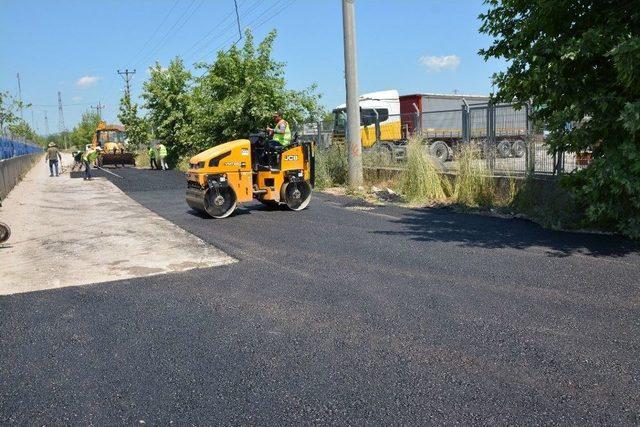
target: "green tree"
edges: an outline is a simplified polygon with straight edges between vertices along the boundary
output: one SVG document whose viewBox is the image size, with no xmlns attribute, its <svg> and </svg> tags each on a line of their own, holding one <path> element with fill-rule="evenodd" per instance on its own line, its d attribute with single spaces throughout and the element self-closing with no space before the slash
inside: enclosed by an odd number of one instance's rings
<svg viewBox="0 0 640 427">
<path fill-rule="evenodd" d="M 612 228 L 629 236 L 640 238 L 640 9 L 635 1 L 603 0 L 556 0 L 552 1 L 486 0 L 490 10 L 480 16 L 483 22 L 480 31 L 494 37 L 493 44 L 479 52 L 487 59 L 493 57 L 508 60 L 507 70 L 494 76 L 498 87 L 497 98 L 501 100 L 531 100 L 535 108 L 534 119 L 544 123 L 550 131 L 549 144 L 551 149 L 579 152 L 592 148 L 594 160 L 589 167 L 568 176 L 566 182 L 585 206 L 590 225 Z"/>
<path fill-rule="evenodd" d="M 142 145 L 146 145 L 149 139 L 147 121 L 138 115 L 138 106 L 136 103 L 132 103 L 129 94 L 125 93 L 120 101 L 120 110 L 118 116 L 118 118 L 124 126 L 130 144 L 136 149 Z"/>
<path fill-rule="evenodd" d="M 25 103 L 12 96 L 8 91 L 0 92 L 0 130 L 11 125 L 20 125 L 22 129 L 26 123 L 18 116 L 17 112 L 21 109 L 32 107 L 30 103 Z"/>
<path fill-rule="evenodd" d="M 38 138 L 36 134 L 27 122 L 19 118 L 7 126 L 10 133 L 16 136 L 21 137 L 33 142 L 36 142 Z"/>
<path fill-rule="evenodd" d="M 168 149 L 168 161 L 174 164 L 179 157 L 189 152 L 188 147 L 180 141 L 180 133 L 191 124 L 187 112 L 190 94 L 191 74 L 185 67 L 182 60 L 177 57 L 172 60 L 167 68 L 162 68 L 158 62 L 150 69 L 150 77 L 144 84 L 142 96 L 145 102 L 144 106 L 149 112 L 147 117 L 154 137 L 162 141 Z"/>
<path fill-rule="evenodd" d="M 81 120 L 70 133 L 69 138 L 71 144 L 79 149 L 84 149 L 87 144 L 91 144 L 98 125 L 100 121 L 99 115 L 91 110 L 88 110 L 82 114 Z"/>
<path fill-rule="evenodd" d="M 182 134 L 184 140 L 191 151 L 204 149 L 223 142 L 238 138 L 273 124 L 273 113 L 279 110 L 284 111 L 284 116 L 291 125 L 299 124 L 306 120 L 315 119 L 320 111 L 318 104 L 319 96 L 315 94 L 315 86 L 299 91 L 287 90 L 284 75 L 284 64 L 271 58 L 273 43 L 276 37 L 275 30 L 269 33 L 262 42 L 256 46 L 251 32 L 246 30 L 243 47 L 232 46 L 228 51 L 219 51 L 215 61 L 211 64 L 201 63 L 196 66 L 205 73 L 196 79 L 189 106 L 189 114 L 193 119 L 192 126 L 185 128 Z"/>
</svg>

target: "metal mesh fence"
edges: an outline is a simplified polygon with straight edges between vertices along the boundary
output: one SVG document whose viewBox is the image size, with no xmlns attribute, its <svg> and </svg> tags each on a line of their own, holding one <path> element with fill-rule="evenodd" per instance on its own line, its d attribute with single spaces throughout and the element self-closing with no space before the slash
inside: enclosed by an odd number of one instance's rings
<svg viewBox="0 0 640 427">
<path fill-rule="evenodd" d="M 36 153 L 42 151 L 42 148 L 29 142 L 23 141 L 18 141 L 0 136 L 0 160 L 6 159 L 23 155 Z"/>
<path fill-rule="evenodd" d="M 529 115 L 529 106 L 510 104 L 478 104 L 469 106 L 465 105 L 458 109 L 384 116 L 384 120 L 367 117 L 361 124 L 360 138 L 365 148 L 365 168 L 403 168 L 406 158 L 404 154 L 407 142 L 412 138 L 418 138 L 424 145 L 427 154 L 437 157 L 442 169 L 455 173 L 459 167 L 458 161 L 461 151 L 472 148 L 476 154 L 476 161 L 491 173 L 497 175 L 521 175 L 528 174 L 551 175 L 568 172 L 586 166 L 587 160 L 573 153 L 553 153 L 545 143 L 542 133 L 534 133 Z M 345 142 L 346 115 L 337 112 L 333 119 L 303 125 L 296 127 L 300 139 L 315 140 L 321 150 L 333 144 Z"/>
</svg>

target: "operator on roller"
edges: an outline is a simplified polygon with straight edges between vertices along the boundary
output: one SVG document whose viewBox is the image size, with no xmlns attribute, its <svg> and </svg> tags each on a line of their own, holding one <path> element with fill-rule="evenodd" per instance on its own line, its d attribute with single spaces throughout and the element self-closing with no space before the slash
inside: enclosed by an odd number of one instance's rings
<svg viewBox="0 0 640 427">
<path fill-rule="evenodd" d="M 99 156 L 102 152 L 102 148 L 98 146 L 94 149 L 90 148 L 82 155 L 82 159 L 85 167 L 85 175 L 84 180 L 92 180 L 91 169 L 91 163 L 95 161 Z"/>
<path fill-rule="evenodd" d="M 288 122 L 282 118 L 282 112 L 278 112 L 274 114 L 274 120 L 276 124 L 275 128 L 268 127 L 267 130 L 272 137 L 274 141 L 277 141 L 280 145 L 284 147 L 288 146 L 291 142 L 291 131 Z"/>
</svg>

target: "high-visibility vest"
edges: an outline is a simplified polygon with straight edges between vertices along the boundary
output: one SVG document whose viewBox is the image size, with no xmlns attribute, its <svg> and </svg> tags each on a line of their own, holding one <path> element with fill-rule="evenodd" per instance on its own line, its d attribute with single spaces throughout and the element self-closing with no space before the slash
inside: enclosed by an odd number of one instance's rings
<svg viewBox="0 0 640 427">
<path fill-rule="evenodd" d="M 85 161 L 92 162 L 99 156 L 99 152 L 96 150 L 89 150 L 83 154 L 82 159 Z"/>
<path fill-rule="evenodd" d="M 156 150 L 152 147 L 150 147 L 148 153 L 149 157 L 151 158 L 155 158 L 156 156 Z"/>
<path fill-rule="evenodd" d="M 275 133 L 274 131 L 274 140 L 278 141 L 281 145 L 286 146 L 290 144 L 291 142 L 291 131 L 288 122 L 287 122 L 283 119 L 281 119 L 276 126 L 277 129 L 284 121 L 285 126 L 285 130 L 284 134 L 280 133 Z"/>
<path fill-rule="evenodd" d="M 158 144 L 156 148 L 157 148 L 158 152 L 160 157 L 166 157 L 167 155 L 167 151 L 166 147 L 162 144 Z"/>
</svg>

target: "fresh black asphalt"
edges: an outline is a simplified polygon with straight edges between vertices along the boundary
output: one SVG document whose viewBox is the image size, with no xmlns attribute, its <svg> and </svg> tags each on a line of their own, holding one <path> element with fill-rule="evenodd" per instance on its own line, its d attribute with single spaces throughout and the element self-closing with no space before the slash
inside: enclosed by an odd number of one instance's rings
<svg viewBox="0 0 640 427">
<path fill-rule="evenodd" d="M 208 219 L 190 210 L 184 200 L 185 178 L 179 173 L 127 169 L 118 171 L 125 179 L 109 178 L 136 201 L 240 260 L 225 267 L 9 296 L 0 298 L 0 424 L 271 424 L 428 424 L 432 423 L 501 424 L 640 424 L 640 248 L 617 237 L 548 231 L 524 220 L 461 214 L 445 209 L 408 209 L 397 207 L 375 207 L 346 198 L 317 194 L 307 210 L 300 212 L 274 211 L 252 203 L 225 220 Z"/>
</svg>

